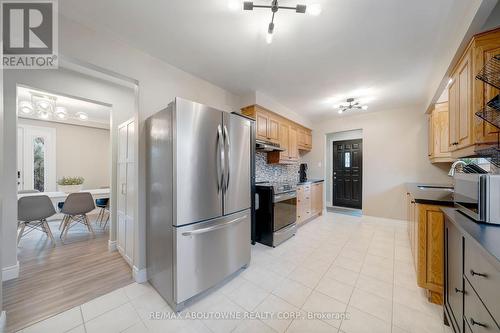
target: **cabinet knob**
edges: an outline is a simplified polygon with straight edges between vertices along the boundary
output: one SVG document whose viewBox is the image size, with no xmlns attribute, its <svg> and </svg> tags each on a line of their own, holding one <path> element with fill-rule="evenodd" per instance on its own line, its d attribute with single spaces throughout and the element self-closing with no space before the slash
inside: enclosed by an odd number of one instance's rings
<svg viewBox="0 0 500 333">
<path fill-rule="evenodd" d="M 486 278 L 487 276 L 487 274 L 482 273 L 478 273 L 471 269 L 470 272 L 471 275 L 474 276 L 478 276 Z"/>
<path fill-rule="evenodd" d="M 457 293 L 461 293 L 464 294 L 464 291 L 457 288 L 455 288 L 455 292 Z"/>
<path fill-rule="evenodd" d="M 488 325 L 475 321 L 471 316 L 470 320 L 471 326 L 476 326 L 474 325 L 480 326 L 486 328 L 487 326 Z"/>
</svg>

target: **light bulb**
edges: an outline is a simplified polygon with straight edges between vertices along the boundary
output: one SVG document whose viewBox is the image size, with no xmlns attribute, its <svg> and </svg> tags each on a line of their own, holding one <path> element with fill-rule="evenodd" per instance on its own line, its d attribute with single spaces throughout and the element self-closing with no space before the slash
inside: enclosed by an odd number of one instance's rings
<svg viewBox="0 0 500 333">
<path fill-rule="evenodd" d="M 321 14 L 322 10 L 321 5 L 319 4 L 310 4 L 312 5 L 307 5 L 306 9 L 306 13 L 313 16 L 317 16 Z"/>
<path fill-rule="evenodd" d="M 56 107 L 56 109 L 55 114 L 57 118 L 61 119 L 65 119 L 67 115 L 66 108 L 62 107 Z"/>
<path fill-rule="evenodd" d="M 273 35 L 272 33 L 268 33 L 266 37 L 266 40 L 267 44 L 271 44 L 273 40 Z"/>
<path fill-rule="evenodd" d="M 38 107 L 44 110 L 48 109 L 49 105 L 50 104 L 46 101 L 42 100 L 43 101 L 39 101 L 37 104 Z"/>
<path fill-rule="evenodd" d="M 362 108 L 363 110 L 367 110 L 368 108 L 368 106 L 367 105 L 363 105 Z"/>
<path fill-rule="evenodd" d="M 339 110 L 338 113 L 341 114 L 344 112 L 341 110 Z"/>
<path fill-rule="evenodd" d="M 77 119 L 84 121 L 88 119 L 88 115 L 86 113 L 82 112 L 78 112 L 77 114 L 76 112 L 76 116 L 79 118 Z"/>
<path fill-rule="evenodd" d="M 40 119 L 41 118 L 44 119 L 48 119 L 49 117 L 49 113 L 46 111 L 40 111 L 38 115 Z"/>
</svg>

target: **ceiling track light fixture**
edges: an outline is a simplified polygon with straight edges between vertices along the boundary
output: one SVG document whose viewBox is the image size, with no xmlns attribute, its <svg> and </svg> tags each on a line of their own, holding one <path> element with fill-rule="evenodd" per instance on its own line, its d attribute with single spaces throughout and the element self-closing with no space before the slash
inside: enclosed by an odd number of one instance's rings
<svg viewBox="0 0 500 333">
<path fill-rule="evenodd" d="M 271 5 L 257 5 L 250 1 L 245 1 L 242 9 L 250 11 L 256 8 L 262 8 L 271 9 L 272 13 L 272 18 L 270 23 L 269 23 L 267 35 L 266 39 L 268 44 L 272 43 L 274 28 L 275 27 L 274 22 L 275 15 L 280 9 L 291 10 L 295 10 L 296 13 L 308 13 L 312 15 L 319 15 L 321 11 L 321 7 L 318 5 L 311 5 L 307 6 L 305 5 L 299 4 L 294 7 L 290 6 L 281 6 L 278 4 L 278 0 L 272 0 Z"/>
<path fill-rule="evenodd" d="M 356 102 L 354 98 L 348 98 L 345 103 L 338 106 L 337 107 L 339 110 L 339 114 L 341 114 L 347 111 L 358 110 L 367 110 L 369 106 L 365 105 L 361 105 L 357 100 Z"/>
</svg>

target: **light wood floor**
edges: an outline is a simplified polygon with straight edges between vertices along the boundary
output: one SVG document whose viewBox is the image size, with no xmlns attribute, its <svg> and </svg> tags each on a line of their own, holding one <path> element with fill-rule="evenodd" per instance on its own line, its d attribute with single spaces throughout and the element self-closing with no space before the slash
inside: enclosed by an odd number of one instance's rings
<svg viewBox="0 0 500 333">
<path fill-rule="evenodd" d="M 58 221 L 50 222 L 51 229 L 58 244 L 53 248 L 43 233 L 36 231 L 32 232 L 21 240 L 18 250 L 18 258 L 20 265 L 20 278 L 3 283 L 3 306 L 7 313 L 7 332 L 15 331 L 79 305 L 104 294 L 132 283 L 131 269 L 118 252 L 108 252 L 108 232 L 93 224 L 96 235 L 93 239 L 82 225 L 71 229 L 64 244 L 59 237 Z"/>
</svg>

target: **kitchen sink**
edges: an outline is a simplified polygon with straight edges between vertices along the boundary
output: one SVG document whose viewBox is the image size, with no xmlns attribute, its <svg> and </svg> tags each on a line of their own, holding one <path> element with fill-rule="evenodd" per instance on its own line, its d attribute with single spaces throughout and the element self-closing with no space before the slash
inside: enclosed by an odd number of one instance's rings
<svg viewBox="0 0 500 333">
<path fill-rule="evenodd" d="M 417 185 L 418 188 L 422 190 L 441 190 L 453 192 L 454 190 L 455 189 L 451 186 L 433 185 Z"/>
</svg>

